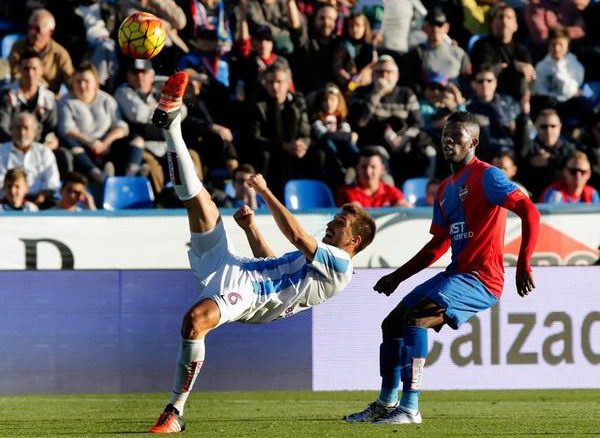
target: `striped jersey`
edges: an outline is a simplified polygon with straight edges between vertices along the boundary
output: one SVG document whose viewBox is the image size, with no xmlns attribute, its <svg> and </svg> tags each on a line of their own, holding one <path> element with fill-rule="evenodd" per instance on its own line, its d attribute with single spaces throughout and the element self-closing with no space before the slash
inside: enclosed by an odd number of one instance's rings
<svg viewBox="0 0 600 438">
<path fill-rule="evenodd" d="M 293 251 L 280 257 L 264 258 L 248 258 L 236 256 L 230 252 L 224 260 L 219 261 L 219 267 L 199 282 L 200 292 L 217 292 L 231 305 L 242 306 L 242 311 L 236 313 L 235 320 L 247 323 L 263 323 L 282 318 L 288 317 L 328 300 L 344 289 L 351 279 L 353 271 L 350 254 L 336 247 L 319 242 L 312 261 L 307 260 L 301 251 Z M 196 265 L 191 257 L 192 266 Z"/>
</svg>

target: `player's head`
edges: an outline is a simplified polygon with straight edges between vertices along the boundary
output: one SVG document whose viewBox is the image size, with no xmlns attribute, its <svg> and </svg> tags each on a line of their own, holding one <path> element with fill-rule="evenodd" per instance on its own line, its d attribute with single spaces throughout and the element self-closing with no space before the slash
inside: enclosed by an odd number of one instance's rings
<svg viewBox="0 0 600 438">
<path fill-rule="evenodd" d="M 479 142 L 479 125 L 475 116 L 471 113 L 464 111 L 458 111 L 451 114 L 448 118 L 442 132 L 442 149 L 445 160 L 453 164 L 462 164 L 467 163 L 475 156 L 475 149 Z"/>
<path fill-rule="evenodd" d="M 322 240 L 324 243 L 332 245 L 344 250 L 353 256 L 369 245 L 375 237 L 376 227 L 374 220 L 363 208 L 355 204 L 344 204 L 341 209 L 327 225 L 325 236 Z"/>
</svg>

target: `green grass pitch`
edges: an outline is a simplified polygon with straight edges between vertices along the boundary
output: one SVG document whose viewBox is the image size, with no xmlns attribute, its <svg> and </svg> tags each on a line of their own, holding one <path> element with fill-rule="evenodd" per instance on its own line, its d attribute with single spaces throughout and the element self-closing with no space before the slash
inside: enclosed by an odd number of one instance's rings
<svg viewBox="0 0 600 438">
<path fill-rule="evenodd" d="M 191 395 L 186 410 L 187 431 L 181 437 L 258 437 L 262 438 L 343 437 L 515 437 L 519 438 L 532 437 L 600 437 L 600 390 L 530 390 L 526 391 L 435 391 L 422 393 L 423 424 L 399 426 L 390 425 L 348 424 L 341 420 L 343 415 L 361 409 L 377 395 L 373 392 L 311 392 L 305 391 L 283 392 L 196 392 Z M 155 421 L 168 394 L 140 394 L 4 396 L 0 397 L 0 437 L 121 437 L 150 436 L 144 432 Z"/>
</svg>

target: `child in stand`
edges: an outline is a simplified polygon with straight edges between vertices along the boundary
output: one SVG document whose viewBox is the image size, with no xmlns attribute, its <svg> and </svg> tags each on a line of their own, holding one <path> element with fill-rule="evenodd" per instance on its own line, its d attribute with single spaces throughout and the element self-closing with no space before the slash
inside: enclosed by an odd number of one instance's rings
<svg viewBox="0 0 600 438">
<path fill-rule="evenodd" d="M 316 109 L 312 118 L 312 133 L 313 141 L 326 151 L 326 167 L 332 174 L 334 183 L 340 182 L 338 177 L 343 177 L 347 168 L 351 168 L 355 165 L 359 152 L 356 143 L 358 136 L 346 121 L 348 111 L 346 102 L 340 89 L 334 84 L 330 83 L 319 94 L 316 99 Z"/>
<path fill-rule="evenodd" d="M 26 200 L 26 196 L 29 190 L 26 174 L 23 168 L 18 167 L 7 171 L 4 179 L 3 188 L 3 197 L 0 201 L 0 211 L 38 211 L 38 207 L 33 203 Z"/>
</svg>

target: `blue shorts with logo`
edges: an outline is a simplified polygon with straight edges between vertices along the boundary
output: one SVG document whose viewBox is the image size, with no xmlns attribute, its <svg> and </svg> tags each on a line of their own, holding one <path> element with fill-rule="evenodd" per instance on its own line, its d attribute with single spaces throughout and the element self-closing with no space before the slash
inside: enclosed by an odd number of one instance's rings
<svg viewBox="0 0 600 438">
<path fill-rule="evenodd" d="M 403 307 L 411 308 L 426 298 L 445 308 L 445 322 L 452 328 L 456 330 L 465 322 L 478 312 L 485 310 L 495 305 L 499 301 L 475 275 L 469 273 L 447 272 L 441 272 L 418 286 L 402 299 Z"/>
</svg>

